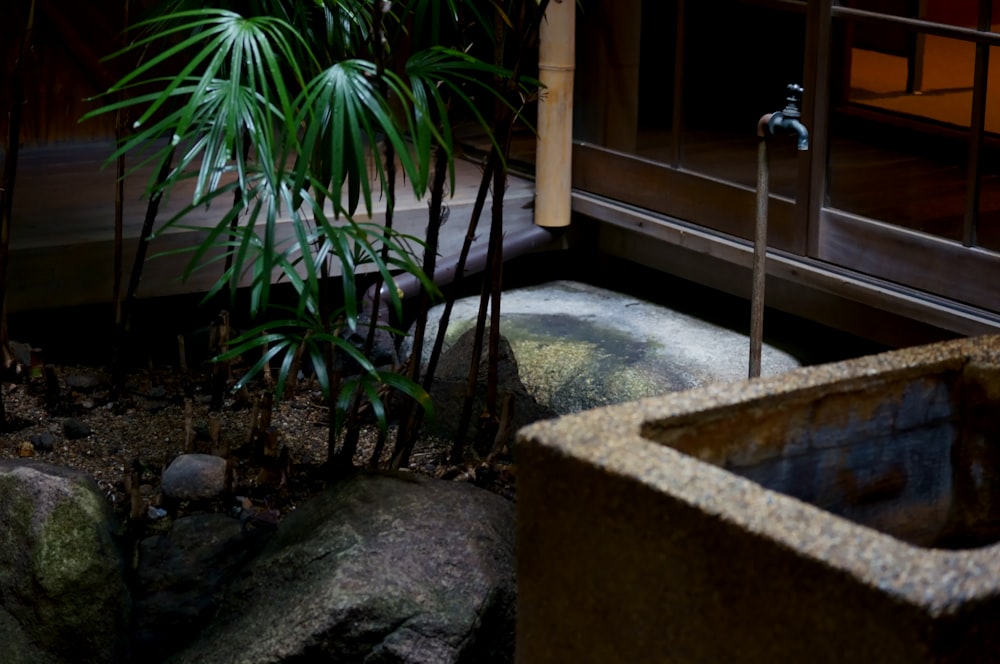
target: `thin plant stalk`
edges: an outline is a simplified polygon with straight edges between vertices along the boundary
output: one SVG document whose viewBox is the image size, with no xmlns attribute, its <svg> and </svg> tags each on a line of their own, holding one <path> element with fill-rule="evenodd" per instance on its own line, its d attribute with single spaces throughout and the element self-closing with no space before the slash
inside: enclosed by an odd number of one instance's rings
<svg viewBox="0 0 1000 664">
<path fill-rule="evenodd" d="M 480 422 L 481 426 L 480 440 L 491 441 L 495 435 L 499 420 L 497 407 L 501 301 L 503 282 L 502 278 L 504 261 L 503 251 L 504 197 L 507 180 L 507 170 L 504 164 L 494 172 L 492 216 L 490 240 L 494 250 L 489 258 L 490 294 L 490 328 L 487 351 L 487 386 L 484 412 Z M 509 140 L 510 128 L 508 128 L 508 148 L 505 153 L 509 155 Z"/>
<path fill-rule="evenodd" d="M 498 124 L 503 125 L 505 147 L 503 164 L 494 171 L 491 227 L 490 231 L 487 274 L 490 278 L 489 288 L 490 308 L 490 333 L 488 339 L 487 383 L 484 411 L 480 419 L 480 433 L 493 431 L 498 420 L 497 411 L 497 388 L 500 311 L 502 284 L 503 254 L 503 203 L 507 180 L 506 161 L 509 155 L 509 140 L 512 132 L 513 118 L 509 118 L 505 108 L 498 101 L 497 106 Z M 495 53 L 495 64 L 502 65 L 504 54 L 504 24 L 498 13 L 495 19 L 496 40 Z M 481 307 L 480 316 L 485 315 Z"/>
<path fill-rule="evenodd" d="M 464 273 L 469 253 L 475 238 L 488 193 L 493 171 L 499 159 L 499 152 L 492 147 L 488 154 L 480 184 L 455 269 L 455 282 L 460 281 Z M 423 388 L 429 392 L 432 386 L 437 366 L 443 350 L 443 344 L 455 302 L 455 297 L 453 293 L 446 298 L 438 325 L 436 337 L 423 378 Z M 409 416 L 404 419 L 404 427 L 400 432 L 398 440 L 400 445 L 407 450 L 402 458 L 408 458 L 415 445 L 417 436 L 423 420 L 423 413 L 413 403 Z M 419 318 L 417 330 L 420 324 Z"/>
<path fill-rule="evenodd" d="M 247 161 L 252 146 L 252 142 L 248 134 L 244 134 L 242 144 L 242 157 L 244 162 Z M 235 188 L 233 195 L 233 208 L 237 209 L 241 207 L 243 202 L 244 194 L 242 188 Z M 223 274 L 228 274 L 233 265 L 233 254 L 234 250 L 230 250 L 225 253 L 225 258 Z M 237 234 L 237 228 L 239 224 L 240 215 L 234 214 L 230 223 L 230 233 L 234 238 Z"/>
<path fill-rule="evenodd" d="M 436 269 L 436 261 L 439 243 L 440 229 L 447 217 L 447 210 L 443 204 L 445 181 L 448 170 L 448 153 L 440 144 L 436 149 L 434 177 L 431 188 L 430 208 L 423 267 L 426 274 L 433 275 Z M 394 470 L 407 466 L 415 443 L 415 435 L 422 421 L 423 410 L 413 403 L 402 427 L 397 433 L 397 441 L 390 467 Z M 430 308 L 431 299 L 425 288 L 421 289 L 418 312 L 412 343 L 414 350 L 414 356 L 409 368 L 411 381 L 418 382 L 428 312 Z"/>
<path fill-rule="evenodd" d="M 333 459 L 333 472 L 340 473 L 352 468 L 360 437 L 360 409 L 364 403 L 362 390 L 359 388 L 355 394 L 347 415 L 342 444 L 338 453 Z M 372 50 L 376 67 L 376 74 L 381 93 L 386 96 L 388 89 L 385 80 L 385 50 L 383 40 L 384 28 L 384 4 L 377 0 L 373 5 Z M 386 210 L 384 223 L 387 233 L 391 231 L 393 227 L 395 200 L 395 166 L 396 154 L 390 141 L 383 141 L 384 157 Z M 371 356 L 378 325 L 383 279 L 379 274 L 374 285 L 374 297 L 369 317 L 363 352 L 367 357 Z M 337 436 L 333 426 L 335 399 L 331 390 L 331 437 Z M 389 259 L 389 247 L 384 243 L 380 250 L 383 263 Z M 373 159 L 378 159 L 378 155 L 373 155 Z"/>
<path fill-rule="evenodd" d="M 143 223 L 138 240 L 135 259 L 133 263 L 129 281 L 124 300 L 126 315 L 122 318 L 127 326 L 128 320 L 128 314 L 134 302 L 141 279 L 144 265 L 148 252 L 150 240 L 163 196 L 163 187 L 157 186 L 149 197 Z M 162 185 L 166 180 L 172 167 L 174 150 L 171 150 L 162 163 L 157 176 L 158 185 Z"/>
<path fill-rule="evenodd" d="M 137 243 L 135 256 L 131 268 L 128 284 L 120 306 L 120 314 L 116 322 L 116 335 L 119 342 L 113 365 L 113 390 L 120 395 L 124 389 L 124 366 L 121 354 L 124 343 L 127 338 L 131 315 L 148 251 L 150 240 L 163 196 L 163 185 L 171 170 L 174 152 L 172 149 L 161 164 L 157 177 L 157 185 L 149 196 L 143 221 Z"/>
<path fill-rule="evenodd" d="M 7 281 L 7 269 L 9 253 L 9 243 L 17 165 L 20 143 L 20 134 L 25 92 L 25 71 L 33 37 L 35 9 L 35 0 L 29 0 L 28 11 L 12 76 L 8 130 L 6 139 L 3 177 L 0 186 L 0 351 L 6 360 L 9 355 L 9 346 L 6 311 Z M 6 428 L 7 420 L 6 409 L 0 389 L 0 428 Z"/>
<path fill-rule="evenodd" d="M 492 221 L 487 256 L 489 283 L 484 279 L 480 305 L 477 317 L 465 393 L 458 428 L 451 452 L 451 462 L 461 462 L 466 446 L 466 436 L 472 417 L 472 408 L 478 382 L 479 366 L 484 341 L 487 312 L 491 315 L 487 367 L 487 392 L 481 422 L 480 436 L 489 440 L 499 421 L 496 411 L 499 352 L 499 331 L 502 277 L 503 202 L 507 179 L 507 162 L 516 114 L 510 112 L 509 108 L 498 101 L 495 108 L 493 133 L 503 150 L 493 171 L 493 196 Z M 525 32 L 519 36 L 520 42 L 510 83 L 516 88 L 523 64 L 523 56 L 536 38 L 549 0 L 541 0 L 530 23 L 524 19 L 524 4 L 519 23 Z M 499 9 L 495 13 L 496 44 L 495 49 L 495 64 L 501 65 L 504 58 L 504 21 Z"/>
<path fill-rule="evenodd" d="M 497 149 L 498 142 L 494 142 L 485 160 L 484 169 L 468 226 L 455 268 L 455 282 L 462 279 L 472 244 L 476 238 L 478 226 L 489 190 L 498 168 L 505 163 L 509 148 Z M 423 413 L 413 404 L 399 431 L 393 465 L 403 464 L 414 447 L 422 423 Z M 429 357 L 423 380 L 423 388 L 429 392 L 433 383 L 437 365 L 443 350 L 443 344 L 455 300 L 453 293 L 446 298 L 433 347 Z M 457 433 L 451 451 L 451 461 L 458 463 L 465 449 L 465 435 L 471 415 L 471 395 Z M 537 38 L 538 29 L 549 0 L 542 0 L 532 22 L 526 29 L 527 37 L 521 41 L 526 45 Z M 511 83 L 515 88 L 520 80 L 526 46 L 517 53 L 517 60 L 511 73 Z M 495 65 L 503 59 L 499 43 L 503 29 L 498 11 L 495 26 L 498 43 Z M 491 131 L 495 136 L 502 125 L 512 123 L 515 117 L 508 117 L 505 122 L 497 110 Z M 478 357 L 477 353 L 475 371 L 470 371 L 470 382 L 478 373 Z M 422 354 L 422 345 L 413 344 L 417 352 Z M 422 321 L 418 318 L 415 330 L 419 331 Z M 476 320 L 482 320 L 486 314 L 483 310 Z M 503 143 L 509 145 L 510 132 Z M 502 180 L 506 181 L 506 169 Z M 474 390 L 474 383 L 468 387 Z"/>
<path fill-rule="evenodd" d="M 116 161 L 115 200 L 113 254 L 113 275 L 112 298 L 114 309 L 114 333 L 112 353 L 112 388 L 116 395 L 120 393 L 123 386 L 123 353 L 124 335 L 122 281 L 124 269 L 123 262 L 124 222 L 124 202 L 126 155 L 121 151 Z M 128 114 L 126 108 L 122 107 L 115 112 L 115 139 L 117 148 L 122 146 L 127 130 Z M 127 30 L 129 23 L 129 0 L 123 2 L 123 36 Z M 119 99 L 123 99 L 126 93 L 120 90 Z"/>
</svg>

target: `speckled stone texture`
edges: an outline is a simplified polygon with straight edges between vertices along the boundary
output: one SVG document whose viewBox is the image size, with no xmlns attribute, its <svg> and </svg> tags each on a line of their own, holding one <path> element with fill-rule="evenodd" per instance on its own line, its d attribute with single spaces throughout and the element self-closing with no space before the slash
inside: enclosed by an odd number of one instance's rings
<svg viewBox="0 0 1000 664">
<path fill-rule="evenodd" d="M 768 378 L 715 385 L 576 414 L 527 426 L 518 433 L 517 543 L 518 559 L 517 662 L 535 664 L 554 662 L 982 662 L 1000 660 L 1000 465 L 1000 337 L 977 337 L 799 369 Z"/>
</svg>

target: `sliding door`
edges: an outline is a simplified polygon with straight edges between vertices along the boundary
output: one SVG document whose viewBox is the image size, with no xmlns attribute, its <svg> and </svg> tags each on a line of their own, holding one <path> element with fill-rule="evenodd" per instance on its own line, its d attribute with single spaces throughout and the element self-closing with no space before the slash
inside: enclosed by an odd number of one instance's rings
<svg viewBox="0 0 1000 664">
<path fill-rule="evenodd" d="M 992 286 L 1000 274 L 1000 63 L 993 57 L 1000 44 L 1000 11 L 991 0 L 760 0 L 704 2 L 689 0 L 593 0 L 583 3 L 578 24 L 577 92 L 575 118 L 574 186 L 580 189 L 659 213 L 727 237 L 748 240 L 752 237 L 757 159 L 756 121 L 765 113 L 782 110 L 790 82 L 804 85 L 803 120 L 812 132 L 809 152 L 798 152 L 791 136 L 768 141 L 771 201 L 769 245 L 773 249 L 834 271 L 843 271 L 915 297 L 940 298 L 992 312 L 1000 312 L 1000 290 Z"/>
<path fill-rule="evenodd" d="M 1000 152 L 1000 63 L 993 57 L 1000 42 L 993 20 L 993 2 L 938 0 L 868 2 L 857 0 L 830 7 L 830 23 L 816 28 L 829 31 L 831 44 L 827 104 L 817 111 L 829 115 L 826 161 L 814 165 L 825 170 L 825 196 L 816 208 L 819 216 L 813 249 L 817 258 L 861 273 L 988 310 L 1000 312 L 1000 292 L 993 285 L 1000 271 Z"/>
<path fill-rule="evenodd" d="M 806 2 L 697 2 L 690 0 L 597 0 L 583 3 L 579 20 L 575 124 L 574 186 L 738 237 L 751 238 L 757 166 L 757 123 L 762 114 L 783 109 L 789 83 L 802 83 L 805 40 Z M 774 142 L 771 151 L 771 240 L 774 246 L 801 251 L 805 248 L 805 225 L 794 218 L 800 172 L 809 165 L 789 136 Z"/>
</svg>

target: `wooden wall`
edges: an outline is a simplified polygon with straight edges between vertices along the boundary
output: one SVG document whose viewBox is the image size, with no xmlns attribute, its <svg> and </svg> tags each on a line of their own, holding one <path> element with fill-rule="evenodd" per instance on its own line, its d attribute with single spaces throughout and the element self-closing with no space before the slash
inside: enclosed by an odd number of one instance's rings
<svg viewBox="0 0 1000 664">
<path fill-rule="evenodd" d="M 101 61 L 119 47 L 124 19 L 124 0 L 88 0 L 84 2 L 64 2 L 60 0 L 34 0 L 35 16 L 32 46 L 25 64 L 25 88 L 21 143 L 28 146 L 70 141 L 84 141 L 110 137 L 114 132 L 113 116 L 80 124 L 79 118 L 94 106 L 87 99 L 107 89 L 125 69 L 124 61 Z M 0 134 L 6 137 L 12 94 L 12 76 L 31 0 L 5 0 L 0 11 Z"/>
</svg>

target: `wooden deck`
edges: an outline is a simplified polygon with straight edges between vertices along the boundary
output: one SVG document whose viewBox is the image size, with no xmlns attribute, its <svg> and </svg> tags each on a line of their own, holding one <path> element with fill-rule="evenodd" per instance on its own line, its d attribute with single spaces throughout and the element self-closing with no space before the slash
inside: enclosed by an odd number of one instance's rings
<svg viewBox="0 0 1000 664">
<path fill-rule="evenodd" d="M 108 142 L 22 149 L 18 166 L 7 271 L 9 312 L 110 302 L 113 293 L 114 167 L 101 166 L 112 149 Z M 190 255 L 155 256 L 161 252 L 196 245 L 200 231 L 169 231 L 153 240 L 137 295 L 140 299 L 206 291 L 221 272 L 221 264 L 196 273 L 186 281 L 179 280 Z M 457 254 L 466 233 L 470 213 L 480 182 L 481 168 L 471 161 L 458 159 L 456 163 L 456 185 L 448 204 L 451 214 L 441 233 L 440 255 Z M 146 207 L 142 192 L 151 171 L 142 170 L 130 177 L 126 186 L 124 224 L 124 280 L 128 279 Z M 505 196 L 505 229 L 508 233 L 533 223 L 534 182 L 511 176 Z M 427 221 L 427 201 L 417 199 L 400 178 L 393 227 L 404 233 L 423 238 Z M 181 208 L 191 191 L 178 190 L 160 207 L 159 224 Z M 198 227 L 212 227 L 224 212 L 213 208 L 190 215 L 185 222 Z M 490 228 L 489 201 L 479 224 L 476 243 L 485 243 Z M 384 223 L 385 202 L 377 199 L 371 220 Z M 287 221 L 278 225 L 288 231 Z"/>
</svg>

